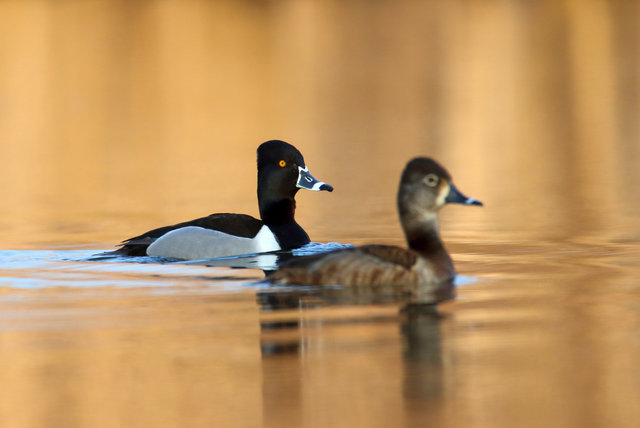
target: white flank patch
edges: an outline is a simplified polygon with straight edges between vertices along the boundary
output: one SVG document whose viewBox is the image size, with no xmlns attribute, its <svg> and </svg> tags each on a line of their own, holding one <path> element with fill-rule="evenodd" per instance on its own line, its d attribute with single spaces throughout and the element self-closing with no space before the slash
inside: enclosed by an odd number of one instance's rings
<svg viewBox="0 0 640 428">
<path fill-rule="evenodd" d="M 209 229 L 193 226 L 185 227 L 171 231 L 160 237 L 147 248 L 147 254 L 151 256 L 189 260 L 194 260 L 273 251 L 281 249 L 274 235 L 265 224 L 254 238 L 244 238 Z"/>
</svg>

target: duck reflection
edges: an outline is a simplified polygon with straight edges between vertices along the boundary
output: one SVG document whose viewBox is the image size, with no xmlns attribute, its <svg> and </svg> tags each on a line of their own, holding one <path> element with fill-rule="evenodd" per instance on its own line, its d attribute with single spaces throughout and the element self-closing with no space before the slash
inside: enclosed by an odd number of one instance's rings
<svg viewBox="0 0 640 428">
<path fill-rule="evenodd" d="M 282 354 L 299 354 L 301 343 L 301 339 L 298 334 L 300 326 L 300 320 L 287 320 L 283 321 L 260 321 L 261 341 L 261 356 L 268 356 Z M 293 332 L 295 337 L 291 338 L 285 333 L 286 331 Z"/>
<path fill-rule="evenodd" d="M 432 294 L 424 294 L 418 290 L 390 288 L 386 287 L 366 291 L 361 289 L 329 287 L 267 288 L 256 295 L 261 310 L 260 333 L 263 381 L 264 422 L 270 426 L 303 426 L 305 399 L 312 396 L 331 404 L 334 396 L 348 393 L 334 389 L 327 391 L 322 388 L 345 380 L 339 376 L 346 376 L 355 383 L 371 381 L 361 373 L 377 372 L 382 366 L 381 382 L 399 386 L 385 391 L 404 405 L 405 411 L 422 411 L 443 396 L 444 389 L 441 338 L 441 324 L 446 318 L 439 313 Z M 390 346 L 373 346 L 369 334 L 379 337 L 374 331 L 384 331 L 393 328 L 381 336 L 382 343 L 395 344 L 397 352 Z M 347 368 L 360 360 L 363 366 L 354 374 Z M 452 283 L 441 292 L 447 291 L 450 299 L 453 291 Z M 353 327 L 360 332 L 366 331 L 367 324 L 372 327 L 367 333 L 354 333 Z M 355 334 L 344 342 L 344 334 Z M 337 376 L 333 382 L 326 376 Z M 320 353 L 322 358 L 314 358 Z"/>
<path fill-rule="evenodd" d="M 441 322 L 445 319 L 437 310 L 434 305 L 416 305 L 405 308 L 405 318 L 401 325 L 401 334 L 404 341 L 403 360 L 404 367 L 403 394 L 409 407 L 415 405 L 422 407 L 429 403 L 428 399 L 442 397 L 444 388 L 441 337 Z"/>
<path fill-rule="evenodd" d="M 274 311 L 290 309 L 305 309 L 332 306 L 399 304 L 403 310 L 414 311 L 418 308 L 427 308 L 444 301 L 452 299 L 455 293 L 454 281 L 448 281 L 438 285 L 438 287 L 404 286 L 349 287 L 335 286 L 301 286 L 271 287 L 257 293 L 257 300 L 263 311 Z"/>
</svg>

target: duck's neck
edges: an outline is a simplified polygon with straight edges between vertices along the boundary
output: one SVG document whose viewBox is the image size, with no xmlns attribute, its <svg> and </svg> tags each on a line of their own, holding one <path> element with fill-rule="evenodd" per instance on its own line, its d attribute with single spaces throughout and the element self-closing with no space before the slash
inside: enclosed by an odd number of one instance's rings
<svg viewBox="0 0 640 428">
<path fill-rule="evenodd" d="M 282 250 L 288 250 L 308 244 L 310 241 L 309 237 L 302 227 L 296 223 L 294 216 L 295 212 L 295 199 L 290 199 L 268 200 L 265 201 L 261 200 L 259 205 L 261 218 L 275 236 Z"/>
<path fill-rule="evenodd" d="M 273 172 L 263 168 L 258 168 L 257 194 L 260 216 L 263 221 L 267 224 L 278 224 L 295 223 L 294 219 L 296 206 L 295 196 L 298 190 L 297 188 L 290 189 L 290 185 L 283 184 Z"/>
<path fill-rule="evenodd" d="M 450 262 L 450 258 L 440 238 L 438 227 L 438 220 L 436 214 L 430 215 L 424 215 L 413 213 L 403 213 L 401 216 L 401 221 L 406 238 L 410 249 L 430 258 L 440 258 L 445 259 Z"/>
<path fill-rule="evenodd" d="M 264 200 L 259 197 L 259 206 L 260 216 L 264 223 L 268 225 L 284 224 L 289 223 L 295 223 L 295 212 L 296 204 L 295 199 L 291 198 L 275 199 L 268 199 Z"/>
</svg>

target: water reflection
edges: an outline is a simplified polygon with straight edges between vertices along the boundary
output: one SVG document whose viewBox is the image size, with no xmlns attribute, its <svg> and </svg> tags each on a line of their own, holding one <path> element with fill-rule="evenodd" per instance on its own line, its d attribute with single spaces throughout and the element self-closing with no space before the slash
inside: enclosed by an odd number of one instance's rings
<svg viewBox="0 0 640 428">
<path fill-rule="evenodd" d="M 368 338 L 352 333 L 348 335 L 348 347 L 357 355 L 364 351 L 368 358 L 365 366 L 376 366 L 382 360 L 392 358 L 399 361 L 401 372 L 396 372 L 393 366 L 386 367 L 390 372 L 378 374 L 394 384 L 393 377 L 402 382 L 402 387 L 388 389 L 386 394 L 391 403 L 403 401 L 406 415 L 418 414 L 436 405 L 444 394 L 444 372 L 441 341 L 440 324 L 444 319 L 435 305 L 411 304 L 399 312 L 396 305 L 378 308 L 378 315 L 373 315 L 370 306 L 365 312 L 350 308 L 345 316 L 321 311 L 314 316 L 315 309 L 300 301 L 301 305 L 296 312 L 292 312 L 294 305 L 280 301 L 274 305 L 274 300 L 269 300 L 270 304 L 263 301 L 262 311 L 267 311 L 269 316 L 261 319 L 261 347 L 263 378 L 262 392 L 264 401 L 263 420 L 266 426 L 281 426 L 284 422 L 302 427 L 309 416 L 305 410 L 312 404 L 307 401 L 312 396 L 320 402 L 313 404 L 327 407 L 342 397 L 343 391 L 316 391 L 323 384 L 320 377 L 323 370 L 318 365 L 318 359 L 326 360 L 331 365 L 333 360 L 343 358 L 343 363 L 351 359 L 344 354 L 345 349 L 335 348 L 334 341 L 341 330 L 359 328 L 396 328 L 402 344 L 372 348 Z M 354 408 L 351 417 L 359 421 L 371 420 L 371 414 L 364 415 Z M 378 413 L 385 418 L 393 418 L 394 410 Z M 315 422 L 331 420 L 332 410 Z M 362 382 L 361 377 L 352 373 L 345 373 L 345 381 L 354 376 Z M 357 406 L 357 399 L 350 397 L 350 402 Z M 390 357 L 389 352 L 398 352 L 395 357 Z M 321 336 L 334 340 L 322 341 Z M 331 373 L 334 379 L 339 373 Z"/>
<path fill-rule="evenodd" d="M 360 286 L 356 287 L 332 286 L 291 286 L 283 287 L 273 286 L 257 292 L 257 300 L 263 311 L 273 311 L 289 309 L 296 309 L 319 308 L 328 306 L 398 304 L 405 310 L 413 310 L 421 306 L 428 306 L 454 298 L 455 286 L 454 280 L 439 284 L 436 288 L 432 284 L 427 287 L 415 286 L 380 286 L 372 287 Z"/>
<path fill-rule="evenodd" d="M 404 340 L 403 359 L 403 395 L 406 400 L 406 406 L 428 411 L 425 407 L 430 404 L 434 407 L 430 400 L 438 400 L 444 396 L 443 361 L 441 339 L 441 328 L 440 324 L 443 317 L 433 306 L 409 307 L 400 326 L 402 336 Z M 416 409 L 409 409 L 410 413 Z"/>
</svg>

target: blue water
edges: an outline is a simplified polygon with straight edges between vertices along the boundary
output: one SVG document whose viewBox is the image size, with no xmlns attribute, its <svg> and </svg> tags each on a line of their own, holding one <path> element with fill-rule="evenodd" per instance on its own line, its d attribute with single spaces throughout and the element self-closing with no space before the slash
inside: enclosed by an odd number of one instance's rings
<svg viewBox="0 0 640 428">
<path fill-rule="evenodd" d="M 414 302 L 415 298 L 394 289 L 359 290 L 358 294 L 339 286 L 323 288 L 309 287 L 273 286 L 263 282 L 264 272 L 275 269 L 281 259 L 316 254 L 352 246 L 338 243 L 312 243 L 293 251 L 225 257 L 203 260 L 184 261 L 151 257 L 125 257 L 102 251 L 88 250 L 0 250 L 0 289 L 11 290 L 40 290 L 62 287 L 66 289 L 100 290 L 112 288 L 144 288 L 155 293 L 191 293 L 205 291 L 209 293 L 231 294 L 255 289 L 264 308 L 280 309 L 298 305 L 302 302 L 311 302 L 315 305 L 329 306 L 336 305 L 402 304 Z M 460 287 L 475 282 L 477 278 L 459 275 L 456 279 L 456 286 Z"/>
<path fill-rule="evenodd" d="M 300 256 L 349 247 L 338 243 L 319 244 L 313 243 L 291 252 L 245 255 L 204 260 L 182 261 L 151 257 L 127 257 L 107 255 L 100 251 L 90 250 L 0 250 L 0 287 L 15 289 L 39 289 L 49 287 L 159 287 L 192 285 L 205 286 L 218 289 L 222 292 L 228 292 L 241 287 L 254 286 L 263 276 L 262 271 L 276 269 L 278 258 L 284 255 Z"/>
</svg>

